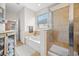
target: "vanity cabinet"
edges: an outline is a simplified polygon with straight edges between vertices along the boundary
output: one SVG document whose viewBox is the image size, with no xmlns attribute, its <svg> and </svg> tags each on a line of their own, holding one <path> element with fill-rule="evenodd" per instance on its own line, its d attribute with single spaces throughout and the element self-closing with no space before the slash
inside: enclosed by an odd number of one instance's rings
<svg viewBox="0 0 79 59">
<path fill-rule="evenodd" d="M 25 41 L 26 45 L 27 45 L 37 51 L 40 52 L 40 36 L 38 35 L 34 35 L 34 33 L 25 33 Z"/>
</svg>

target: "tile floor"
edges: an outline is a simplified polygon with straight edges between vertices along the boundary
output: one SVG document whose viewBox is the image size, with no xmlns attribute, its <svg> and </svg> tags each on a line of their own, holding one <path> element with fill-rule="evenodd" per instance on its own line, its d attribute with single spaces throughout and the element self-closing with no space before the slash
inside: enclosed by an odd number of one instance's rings
<svg viewBox="0 0 79 59">
<path fill-rule="evenodd" d="M 19 41 L 17 41 L 16 48 L 15 50 L 16 56 L 40 56 L 40 53 L 36 51 L 32 48 L 29 46 L 24 44 Z"/>
</svg>

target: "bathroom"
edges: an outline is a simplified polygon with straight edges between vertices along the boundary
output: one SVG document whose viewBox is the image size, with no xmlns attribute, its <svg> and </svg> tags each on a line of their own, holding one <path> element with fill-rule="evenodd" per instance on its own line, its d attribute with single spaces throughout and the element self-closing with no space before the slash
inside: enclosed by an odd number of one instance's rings
<svg viewBox="0 0 79 59">
<path fill-rule="evenodd" d="M 15 56 L 71 56 L 69 55 L 74 56 L 74 55 L 77 56 L 79 51 L 77 50 L 79 49 L 78 46 L 78 34 L 79 36 L 78 31 L 79 33 L 78 20 L 79 4 L 69 3 L 62 3 L 64 4 L 60 3 L 7 3 L 5 4 L 4 2 L 4 4 L 0 4 L 0 8 L 1 6 L 2 5 L 3 5 L 4 11 L 1 11 L 6 14 L 3 14 L 4 16 L 4 20 L 0 20 L 0 36 L 4 36 L 4 48 L 3 48 L 4 50 L 7 46 L 5 44 L 7 38 L 5 38 L 9 35 L 14 35 L 14 39 L 15 45 L 14 43 L 15 49 L 14 47 Z M 5 49 L 4 51 L 4 55 L 7 55 L 7 53 Z M 3 15 L 0 12 L 0 16 Z M 1 38 L 2 40 L 2 37 Z"/>
</svg>

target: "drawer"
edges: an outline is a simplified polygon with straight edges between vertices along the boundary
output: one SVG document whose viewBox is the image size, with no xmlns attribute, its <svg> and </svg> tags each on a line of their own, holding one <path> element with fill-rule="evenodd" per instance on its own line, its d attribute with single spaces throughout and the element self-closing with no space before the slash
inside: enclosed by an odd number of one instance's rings
<svg viewBox="0 0 79 59">
<path fill-rule="evenodd" d="M 31 40 L 30 39 L 28 45 L 37 51 L 40 52 L 40 44 L 37 43 Z"/>
</svg>

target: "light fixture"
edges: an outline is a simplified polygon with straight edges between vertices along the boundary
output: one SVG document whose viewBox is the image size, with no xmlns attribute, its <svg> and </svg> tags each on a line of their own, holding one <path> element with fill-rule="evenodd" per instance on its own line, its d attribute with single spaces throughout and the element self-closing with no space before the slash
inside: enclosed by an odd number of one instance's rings
<svg viewBox="0 0 79 59">
<path fill-rule="evenodd" d="M 37 5 L 40 6 L 40 4 Z"/>
<path fill-rule="evenodd" d="M 20 3 L 15 3 L 18 5 L 20 5 Z"/>
</svg>

